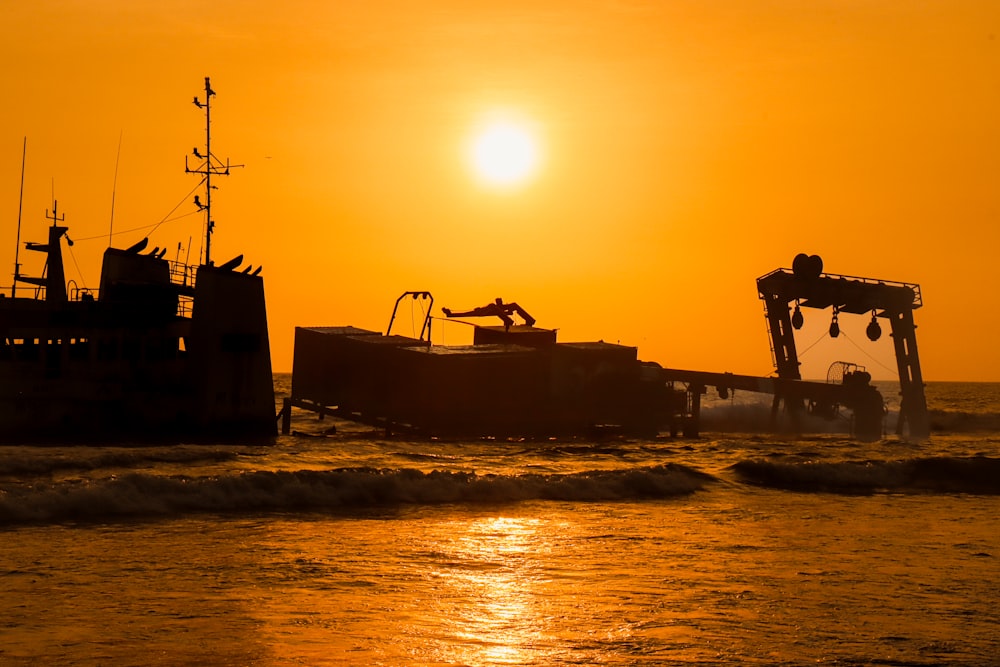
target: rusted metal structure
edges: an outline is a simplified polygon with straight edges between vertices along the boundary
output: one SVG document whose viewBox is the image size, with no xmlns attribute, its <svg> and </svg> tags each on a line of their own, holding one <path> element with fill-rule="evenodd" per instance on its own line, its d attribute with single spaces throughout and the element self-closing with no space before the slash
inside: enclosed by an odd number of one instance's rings
<svg viewBox="0 0 1000 667">
<path fill-rule="evenodd" d="M 243 255 L 219 265 L 207 261 L 195 266 L 165 258 L 166 249 L 147 250 L 147 238 L 125 249 L 110 247 L 104 251 L 99 289 L 90 289 L 66 282 L 62 244 L 73 245 L 54 203 L 46 243 L 27 242 L 26 250 L 44 254 L 44 268 L 35 276 L 23 274 L 16 258 L 15 285 L 0 295 L 0 442 L 39 440 L 66 442 L 123 438 L 133 441 L 185 438 L 273 437 L 277 432 L 263 281 L 259 267 L 241 267 Z M 188 171 L 202 175 L 208 201 L 214 168 L 208 161 L 204 167 Z M 214 222 L 206 212 L 205 252 Z M 205 79 L 206 102 L 200 105 L 208 115 L 208 99 L 215 94 Z"/>
<path fill-rule="evenodd" d="M 889 318 L 895 343 L 903 396 L 898 431 L 907 425 L 912 436 L 925 437 L 929 428 L 911 311 L 921 305 L 919 285 L 824 274 L 820 258 L 799 255 L 790 270 L 778 269 L 757 280 L 769 327 L 778 377 L 762 377 L 660 367 L 657 363 L 639 361 L 636 348 L 602 342 L 558 343 L 555 330 L 535 326 L 535 319 L 516 303 L 495 302 L 465 311 L 442 310 L 446 317 L 498 317 L 502 326 L 475 325 L 472 346 L 431 346 L 431 308 L 427 308 L 418 339 L 391 334 L 399 303 L 407 296 L 434 304 L 430 292 L 406 292 L 398 299 L 386 334 L 350 327 L 296 327 L 291 396 L 284 402 L 282 430 L 289 433 L 292 406 L 397 430 L 454 435 L 549 435 L 584 434 L 611 427 L 623 433 L 645 436 L 664 431 L 696 437 L 700 428 L 701 396 L 712 386 L 724 397 L 736 390 L 772 394 L 772 428 L 777 428 L 779 407 L 784 403 L 794 429 L 799 430 L 801 411 L 831 419 L 843 408 L 850 410 L 852 434 L 869 440 L 883 436 L 885 402 L 863 367 L 835 361 L 825 383 L 801 379 L 794 335 L 802 320 L 801 307 L 835 309 L 830 335 L 839 336 L 839 313 L 873 313 L 866 333 L 873 341 L 882 334 L 877 318 Z"/>
<path fill-rule="evenodd" d="M 713 387 L 724 399 L 737 390 L 749 392 L 769 394 L 790 401 L 790 405 L 808 404 L 810 413 L 830 419 L 835 416 L 840 406 L 851 410 L 853 434 L 863 439 L 876 439 L 882 435 L 882 422 L 884 414 L 883 396 L 870 383 L 870 375 L 857 367 L 843 375 L 840 382 L 823 382 L 700 371 L 665 368 L 659 372 L 665 382 L 683 383 L 688 393 L 685 436 L 697 436 L 700 425 L 700 413 L 701 395 L 705 394 L 708 387 Z M 796 431 L 799 427 L 798 414 L 793 411 L 791 418 Z M 772 414 L 772 430 L 777 428 L 777 412 Z"/>
<path fill-rule="evenodd" d="M 497 299 L 493 304 L 465 311 L 442 310 L 449 317 L 500 317 L 502 326 L 475 325 L 472 345 L 432 345 L 423 335 L 430 331 L 430 310 L 426 313 L 420 339 L 391 334 L 391 324 L 386 334 L 352 327 L 296 327 L 291 394 L 283 409 L 282 432 L 289 433 L 291 406 L 397 431 L 442 436 L 539 437 L 607 433 L 653 436 L 664 426 L 673 430 L 686 427 L 685 394 L 663 382 L 657 365 L 638 361 L 636 347 L 600 342 L 557 343 L 557 331 L 535 326 L 535 320 L 520 306 Z M 406 292 L 403 297 L 432 300 L 428 292 Z M 513 316 L 526 321 L 515 325 Z"/>
<path fill-rule="evenodd" d="M 821 309 L 831 308 L 833 312 L 829 335 L 836 338 L 840 332 L 838 317 L 840 313 L 863 314 L 872 313 L 866 333 L 872 341 L 882 336 L 878 318 L 888 319 L 894 344 L 901 395 L 897 433 L 902 435 L 907 426 L 911 437 L 922 438 L 929 436 L 929 421 L 918 353 L 913 311 L 922 306 L 921 290 L 917 284 L 824 273 L 821 257 L 799 254 L 795 259 L 791 270 L 777 269 L 757 279 L 757 288 L 764 305 L 777 375 L 783 380 L 801 380 L 794 331 L 802 326 L 802 308 Z M 774 409 L 782 399 L 788 408 L 794 411 L 802 398 L 793 385 L 775 394 Z"/>
</svg>

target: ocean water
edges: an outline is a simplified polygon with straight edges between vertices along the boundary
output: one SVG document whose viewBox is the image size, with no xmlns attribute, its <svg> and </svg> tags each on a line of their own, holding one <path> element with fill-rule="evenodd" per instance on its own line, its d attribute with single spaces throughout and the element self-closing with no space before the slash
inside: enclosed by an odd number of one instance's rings
<svg viewBox="0 0 1000 667">
<path fill-rule="evenodd" d="M 0 448 L 0 665 L 803 665 L 1000 665 L 1000 384 L 929 383 L 933 433 L 925 443 L 888 436 L 874 443 L 852 440 L 846 420 L 818 424 L 812 436 L 754 432 L 768 409 L 751 397 L 706 400 L 706 429 L 699 439 L 491 441 L 414 440 L 296 412 L 292 434 L 270 446 L 212 445 Z M 279 399 L 290 380 L 276 375 Z"/>
</svg>

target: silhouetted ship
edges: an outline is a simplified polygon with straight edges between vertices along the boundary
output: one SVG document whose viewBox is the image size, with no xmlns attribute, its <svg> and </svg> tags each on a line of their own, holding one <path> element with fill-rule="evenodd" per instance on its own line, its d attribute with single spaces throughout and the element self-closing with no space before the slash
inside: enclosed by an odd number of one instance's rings
<svg viewBox="0 0 1000 667">
<path fill-rule="evenodd" d="M 292 387 L 285 411 L 286 421 L 290 405 L 396 430 L 443 436 L 549 436 L 617 433 L 652 436 L 667 422 L 679 428 L 686 412 L 686 395 L 660 381 L 658 365 L 638 361 L 636 348 L 602 341 L 557 343 L 555 330 L 536 327 L 535 322 L 519 305 L 497 301 L 464 313 L 443 310 L 447 317 L 500 317 L 501 326 L 475 325 L 472 345 L 430 345 L 430 307 L 419 338 L 391 334 L 391 325 L 386 335 L 354 327 L 296 327 Z M 404 296 L 434 301 L 429 292 L 407 292 Z M 525 321 L 514 325 L 514 313 Z"/>
<path fill-rule="evenodd" d="M 15 259 L 15 285 L 0 300 L 0 439 L 6 442 L 29 440 L 81 441 L 88 440 L 267 436 L 276 434 L 273 387 L 263 283 L 259 267 L 240 270 L 242 255 L 217 267 L 210 261 L 211 175 L 225 175 L 231 165 L 214 162 L 206 130 L 206 159 L 190 173 L 201 174 L 206 185 L 207 203 L 195 202 L 206 212 L 206 263 L 196 267 L 165 259 L 165 249 L 146 250 L 147 239 L 127 249 L 107 248 L 104 253 L 100 284 L 97 290 L 66 286 L 61 243 L 70 240 L 54 205 L 46 243 L 27 243 L 25 249 L 45 254 L 45 266 L 41 277 L 22 275 Z M 213 92 L 206 77 L 206 101 L 196 103 L 207 112 Z"/>
<path fill-rule="evenodd" d="M 831 365 L 826 382 L 802 380 L 793 333 L 803 325 L 802 308 L 833 309 L 830 337 L 840 336 L 839 316 L 843 313 L 872 315 L 865 334 L 873 342 L 882 336 L 878 318 L 889 320 L 897 358 L 901 395 L 897 432 L 922 439 L 930 433 L 912 312 L 922 305 L 919 285 L 824 273 L 820 257 L 802 254 L 796 257 L 792 270 L 779 269 L 757 279 L 758 293 L 765 307 L 777 376 L 763 377 L 670 368 L 638 360 L 637 348 L 604 342 L 560 343 L 555 330 L 536 327 L 534 319 L 516 303 L 495 302 L 463 313 L 442 309 L 446 317 L 500 317 L 502 326 L 475 325 L 472 345 L 430 345 L 433 301 L 429 292 L 406 292 L 398 299 L 386 334 L 353 327 L 296 327 L 292 387 L 282 411 L 282 432 L 289 432 L 292 406 L 400 431 L 446 436 L 553 436 L 604 433 L 646 436 L 664 432 L 698 435 L 702 395 L 713 386 L 724 399 L 737 390 L 773 395 L 770 427 L 777 430 L 780 406 L 789 417 L 790 430 L 802 430 L 804 413 L 832 420 L 847 408 L 853 434 L 870 440 L 884 435 L 885 402 L 863 367 L 839 360 Z M 430 300 L 418 338 L 392 335 L 392 324 L 402 298 Z M 515 314 L 525 323 L 515 325 Z"/>
</svg>

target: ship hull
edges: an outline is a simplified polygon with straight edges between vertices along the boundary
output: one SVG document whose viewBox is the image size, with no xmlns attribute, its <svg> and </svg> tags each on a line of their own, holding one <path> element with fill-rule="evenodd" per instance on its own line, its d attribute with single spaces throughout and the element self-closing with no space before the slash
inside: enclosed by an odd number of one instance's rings
<svg viewBox="0 0 1000 667">
<path fill-rule="evenodd" d="M 509 437 L 545 437 L 615 433 L 650 436 L 671 425 L 672 419 L 682 419 L 687 397 L 667 387 L 649 365 L 636 360 L 636 348 L 600 342 L 556 343 L 554 331 L 523 327 L 506 330 L 483 327 L 472 346 L 432 346 L 419 339 L 384 335 L 351 327 L 301 327 L 296 330 L 290 405 L 398 430 L 406 430 L 433 436 Z"/>
</svg>

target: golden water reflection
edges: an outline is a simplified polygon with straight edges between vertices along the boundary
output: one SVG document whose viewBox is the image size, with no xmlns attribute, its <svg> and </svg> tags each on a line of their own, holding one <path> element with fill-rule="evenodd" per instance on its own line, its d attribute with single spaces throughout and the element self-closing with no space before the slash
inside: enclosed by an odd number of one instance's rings
<svg viewBox="0 0 1000 667">
<path fill-rule="evenodd" d="M 553 557 L 552 538 L 561 531 L 542 519 L 536 518 L 496 516 L 448 523 L 442 526 L 441 565 L 432 574 L 440 588 L 437 613 L 455 640 L 445 642 L 439 659 L 467 664 L 522 664 L 545 658 L 549 625 L 544 602 L 548 582 L 543 564 Z"/>
</svg>

